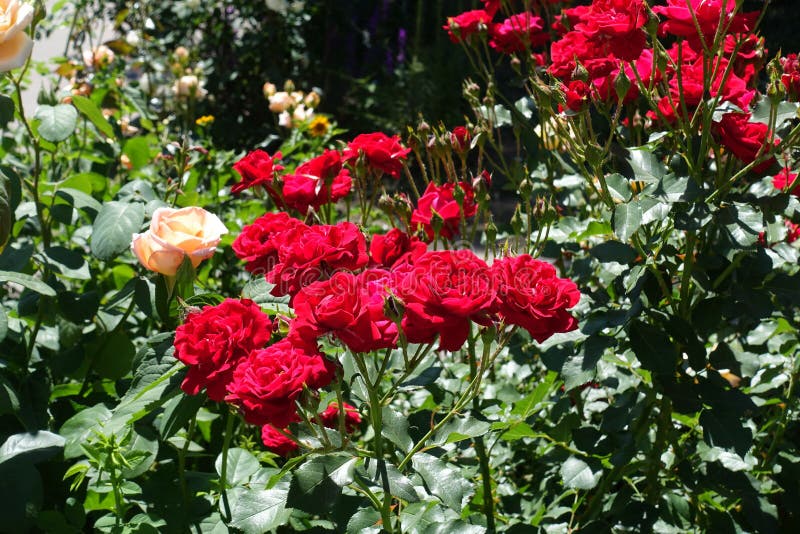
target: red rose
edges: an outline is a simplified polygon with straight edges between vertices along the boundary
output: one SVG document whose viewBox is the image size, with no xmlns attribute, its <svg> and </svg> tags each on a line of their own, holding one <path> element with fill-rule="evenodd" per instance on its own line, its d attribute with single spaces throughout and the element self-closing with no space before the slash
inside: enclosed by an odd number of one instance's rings
<svg viewBox="0 0 800 534">
<path fill-rule="evenodd" d="M 394 265 L 400 262 L 412 263 L 415 258 L 424 253 L 427 249 L 427 245 L 415 236 L 410 236 L 396 228 L 392 228 L 387 234 L 377 234 L 373 235 L 370 245 L 370 254 L 373 264 L 389 269 Z"/>
<path fill-rule="evenodd" d="M 562 85 L 566 100 L 566 104 L 569 109 L 576 112 L 583 110 L 589 101 L 591 91 L 590 86 L 583 81 L 579 80 L 573 80 L 567 85 Z"/>
<path fill-rule="evenodd" d="M 727 29 L 727 33 L 744 33 L 752 31 L 759 14 L 756 12 L 733 14 L 736 7 L 736 2 L 732 0 L 690 0 L 667 0 L 667 6 L 653 6 L 653 12 L 667 19 L 659 25 L 659 31 L 661 35 L 669 34 L 688 38 L 694 45 L 696 49 L 701 50 L 699 42 L 700 36 L 697 30 L 698 24 L 703 37 L 708 44 L 712 43 L 721 22 L 723 28 Z M 724 5 L 725 12 L 724 17 L 722 10 Z"/>
<path fill-rule="evenodd" d="M 278 263 L 272 271 L 267 274 L 267 281 L 276 285 L 271 292 L 276 296 L 294 295 L 303 287 L 319 280 L 325 280 L 337 270 L 355 271 L 367 265 L 368 259 L 365 238 L 356 225 L 345 222 L 334 226 L 328 225 L 315 225 L 294 233 L 291 241 L 287 241 L 278 251 Z"/>
<path fill-rule="evenodd" d="M 521 326 L 526 329 L 535 340 L 542 342 L 555 333 L 572 331 L 577 327 L 577 321 L 566 310 L 576 305 L 580 299 L 580 292 L 571 280 L 558 278 L 554 267 L 549 263 L 537 260 L 528 255 L 496 259 L 491 268 L 497 295 L 493 309 L 506 323 Z"/>
<path fill-rule="evenodd" d="M 642 0 L 595 0 L 586 12 L 582 13 L 579 21 L 575 24 L 574 29 L 582 33 L 599 46 L 612 53 L 616 58 L 626 61 L 634 61 L 639 57 L 646 43 L 646 35 L 641 29 L 647 20 L 646 8 Z"/>
<path fill-rule="evenodd" d="M 486 325 L 491 324 L 488 314 L 495 297 L 489 269 L 485 263 L 469 250 L 427 251 L 412 264 L 394 272 L 392 290 L 405 306 L 405 312 L 401 325 L 408 341 L 412 343 L 431 343 L 439 334 L 441 350 L 459 350 L 469 335 L 470 320 Z"/>
<path fill-rule="evenodd" d="M 246 270 L 253 273 L 265 274 L 273 269 L 278 261 L 278 251 L 284 244 L 292 230 L 299 227 L 303 231 L 308 227 L 301 221 L 291 217 L 283 212 L 278 213 L 268 213 L 258 218 L 250 225 L 245 226 L 234 241 L 232 247 L 237 257 L 247 262 L 245 266 Z"/>
<path fill-rule="evenodd" d="M 783 70 L 781 77 L 781 81 L 788 93 L 788 100 L 793 101 L 797 101 L 800 97 L 800 60 L 798 60 L 797 54 L 790 54 L 785 57 L 780 58 L 779 62 Z"/>
<path fill-rule="evenodd" d="M 460 154 L 464 154 L 470 149 L 471 131 L 464 126 L 459 126 L 454 128 L 450 134 L 450 143 L 454 151 Z"/>
<path fill-rule="evenodd" d="M 487 28 L 491 22 L 493 15 L 484 10 L 474 10 L 465 12 L 453 17 L 448 17 L 447 22 L 443 27 L 448 33 L 450 40 L 454 43 L 458 43 L 462 41 L 468 41 L 472 35 L 476 34 L 482 29 Z"/>
<path fill-rule="evenodd" d="M 790 244 L 800 239 L 800 224 L 797 224 L 789 220 L 785 220 L 785 224 L 787 231 L 786 242 Z"/>
<path fill-rule="evenodd" d="M 799 176 L 795 173 L 791 173 L 788 168 L 782 168 L 778 174 L 774 176 L 772 182 L 774 187 L 782 191 L 787 191 L 791 186 L 791 194 L 795 196 L 800 196 L 800 181 L 796 178 Z"/>
<path fill-rule="evenodd" d="M 547 71 L 562 80 L 570 81 L 577 66 L 576 59 L 587 70 L 590 78 L 599 78 L 607 76 L 619 65 L 619 61 L 606 49 L 581 32 L 575 31 L 570 31 L 551 45 L 551 64 Z"/>
<path fill-rule="evenodd" d="M 749 122 L 750 113 L 724 113 L 719 123 L 715 122 L 712 126 L 714 134 L 722 145 L 735 156 L 743 162 L 748 164 L 769 153 L 770 147 L 766 144 L 769 133 L 767 124 L 757 122 Z M 774 156 L 754 167 L 754 171 L 760 173 L 764 172 L 776 161 Z M 775 144 L 779 143 L 779 140 L 775 139 Z"/>
<path fill-rule="evenodd" d="M 343 168 L 340 152 L 333 150 L 326 150 L 323 154 L 297 167 L 294 173 L 283 177 L 283 200 L 287 206 L 305 215 L 310 208 L 318 209 L 322 205 L 337 201 L 346 196 L 350 192 L 352 181 L 348 170 Z"/>
<path fill-rule="evenodd" d="M 522 51 L 542 45 L 549 40 L 549 34 L 544 29 L 544 19 L 527 12 L 523 12 L 512 16 L 501 23 L 491 25 L 490 30 L 490 36 L 489 45 L 499 52 L 509 54 Z"/>
<path fill-rule="evenodd" d="M 421 227 L 425 232 L 429 240 L 433 241 L 435 234 L 432 219 L 435 213 L 443 222 L 439 235 L 443 238 L 448 239 L 459 233 L 462 211 L 465 218 L 473 217 L 477 210 L 472 185 L 466 182 L 457 183 L 464 195 L 462 206 L 455 199 L 455 183 L 448 183 L 438 186 L 431 181 L 419 200 L 417 208 L 413 212 L 411 218 L 412 227 Z"/>
<path fill-rule="evenodd" d="M 348 145 L 343 154 L 343 161 L 354 167 L 358 158 L 362 155 L 367 166 L 378 172 L 385 173 L 397 179 L 402 169 L 402 162 L 411 150 L 402 146 L 399 137 L 395 136 L 390 137 L 380 132 L 365 134 L 361 134 L 355 137 Z"/>
<path fill-rule="evenodd" d="M 274 163 L 282 157 L 279 151 L 272 157 L 262 150 L 256 150 L 251 152 L 234 164 L 234 169 L 241 175 L 242 180 L 231 187 L 232 193 L 237 194 L 246 189 L 259 185 L 265 188 L 270 195 L 278 203 L 279 198 L 273 184 L 274 179 L 277 172 L 283 169 L 283 167 Z"/>
<path fill-rule="evenodd" d="M 336 366 L 312 345 L 294 344 L 285 339 L 266 348 L 252 351 L 234 370 L 232 382 L 228 386 L 229 394 L 225 397 L 226 401 L 240 407 L 246 421 L 259 426 L 269 424 L 282 428 L 299 420 L 295 403 L 305 387 L 312 389 L 317 389 L 327 386 L 335 378 Z"/>
<path fill-rule="evenodd" d="M 268 316 L 251 300 L 226 299 L 217 306 L 206 306 L 202 311 L 189 314 L 185 322 L 177 328 L 174 341 L 175 357 L 188 366 L 188 372 L 180 387 L 188 394 L 197 395 L 205 387 L 209 398 L 215 401 L 222 401 L 226 393 L 226 388 L 232 379 L 235 366 L 253 350 L 263 347 L 271 336 L 272 324 Z"/>
<path fill-rule="evenodd" d="M 358 428 L 362 421 L 361 415 L 355 407 L 345 402 L 343 403 L 345 428 L 346 432 L 352 433 Z M 320 415 L 323 425 L 329 428 L 337 429 L 339 425 L 339 408 L 338 404 L 334 402 L 329 405 Z"/>
<path fill-rule="evenodd" d="M 281 456 L 286 457 L 299 448 L 297 443 L 280 432 L 276 428 L 271 425 L 264 425 L 262 428 L 262 441 L 266 448 L 272 452 Z M 288 433 L 288 429 L 284 431 Z"/>
<path fill-rule="evenodd" d="M 293 301 L 296 317 L 291 324 L 290 339 L 315 339 L 330 332 L 354 352 L 369 352 L 396 346 L 398 335 L 397 325 L 383 313 L 390 272 L 381 270 L 368 270 L 358 275 L 342 271 L 336 273 L 328 280 L 317 282 L 305 287 L 296 294 Z"/>
</svg>

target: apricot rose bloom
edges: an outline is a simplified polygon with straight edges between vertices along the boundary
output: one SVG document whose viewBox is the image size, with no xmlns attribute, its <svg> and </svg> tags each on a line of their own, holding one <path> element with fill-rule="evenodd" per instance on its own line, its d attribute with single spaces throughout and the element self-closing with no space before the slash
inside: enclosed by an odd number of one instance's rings
<svg viewBox="0 0 800 534">
<path fill-rule="evenodd" d="M 148 232 L 133 235 L 132 249 L 140 261 L 147 269 L 169 276 L 175 276 L 186 254 L 196 268 L 201 261 L 213 255 L 222 235 L 228 233 L 227 229 L 218 217 L 199 207 L 186 207 L 181 209 L 159 208 L 154 212 Z"/>
<path fill-rule="evenodd" d="M 18 0 L 0 0 L 0 72 L 5 72 L 22 66 L 30 55 L 34 43 L 24 30 L 29 26 L 33 19 L 34 11 L 33 5 L 22 3 Z"/>
</svg>

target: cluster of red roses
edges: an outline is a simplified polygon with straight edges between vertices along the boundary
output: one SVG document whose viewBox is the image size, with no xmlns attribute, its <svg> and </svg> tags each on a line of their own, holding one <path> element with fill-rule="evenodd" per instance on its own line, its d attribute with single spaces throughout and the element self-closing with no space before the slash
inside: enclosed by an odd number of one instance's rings
<svg viewBox="0 0 800 534">
<path fill-rule="evenodd" d="M 526 51 L 545 44 L 550 39 L 550 35 L 545 29 L 545 22 L 541 17 L 529 12 L 515 14 L 498 23 L 493 22 L 494 17 L 501 7 L 501 0 L 483 0 L 484 9 L 472 10 L 447 19 L 447 23 L 443 28 L 447 31 L 452 42 L 470 42 L 476 34 L 488 33 L 489 44 L 493 49 L 501 53 L 509 54 Z"/>
<path fill-rule="evenodd" d="M 567 108 L 574 112 L 582 111 L 591 103 L 615 105 L 620 98 L 626 103 L 636 101 L 643 86 L 653 95 L 653 108 L 646 114 L 650 120 L 667 124 L 688 123 L 703 102 L 715 97 L 718 104 L 729 103 L 741 110 L 725 113 L 713 123 L 712 132 L 720 144 L 735 157 L 747 164 L 763 159 L 755 168 L 755 172 L 766 172 L 776 161 L 768 155 L 771 143 L 778 143 L 767 124 L 751 120 L 750 106 L 755 99 L 758 74 L 765 62 L 764 40 L 753 33 L 759 13 L 739 13 L 733 0 L 667 0 L 666 5 L 650 6 L 643 0 L 594 0 L 591 4 L 564 9 L 550 27 L 555 37 L 550 47 L 547 71 L 559 81 Z M 500 25 L 490 22 L 503 3 L 499 0 L 483 0 L 485 9 L 470 11 L 449 18 L 446 28 L 454 41 L 473 42 L 476 37 L 486 34 L 492 47 L 501 52 L 530 52 L 530 48 L 546 43 L 550 36 L 542 19 L 528 11 L 514 15 Z M 791 99 L 797 100 L 800 93 L 800 64 L 794 54 L 780 60 L 783 71 L 781 80 Z M 650 33 L 665 40 L 666 57 L 654 62 L 654 54 L 663 54 L 647 45 Z M 540 64 L 546 64 L 545 56 L 537 54 L 534 58 Z M 505 39 L 511 39 L 514 45 L 507 45 Z"/>
<path fill-rule="evenodd" d="M 233 166 L 243 178 L 231 188 L 233 194 L 255 186 L 262 186 L 280 209 L 293 209 L 304 215 L 311 209 L 318 210 L 320 206 L 340 200 L 350 193 L 352 186 L 351 170 L 361 164 L 373 172 L 399 178 L 404 160 L 410 150 L 402 146 L 397 136 L 389 137 L 382 133 L 361 134 L 350 142 L 344 151 L 330 150 L 298 166 L 293 173 L 279 174 L 285 168 L 275 163 L 283 157 L 279 151 L 273 157 L 261 150 L 254 150 Z"/>
<path fill-rule="evenodd" d="M 252 272 L 264 271 L 268 282 L 275 284 L 273 295 L 289 295 L 296 316 L 290 326 L 289 339 L 301 343 L 331 334 L 354 352 L 368 352 L 397 346 L 400 338 L 412 343 L 433 343 L 438 335 L 443 350 L 459 350 L 467 339 L 471 321 L 487 327 L 497 321 L 523 327 L 540 342 L 554 333 L 567 331 L 575 327 L 576 321 L 566 310 L 578 302 L 580 295 L 574 283 L 557 277 L 552 265 L 526 256 L 496 259 L 491 267 L 469 250 L 428 251 L 423 241 L 396 228 L 372 237 L 368 251 L 365 237 L 354 224 L 345 222 L 334 225 L 307 225 L 282 213 L 268 213 L 246 228 L 233 244 L 235 252 L 247 262 L 246 269 Z"/>
<path fill-rule="evenodd" d="M 174 343 L 176 357 L 187 365 L 187 373 L 181 387 L 188 394 L 197 395 L 203 388 L 211 400 L 229 402 L 240 408 L 246 421 L 263 427 L 264 444 L 279 453 L 297 449 L 296 443 L 277 429 L 283 429 L 293 422 L 299 421 L 296 403 L 306 389 L 319 389 L 331 383 L 336 377 L 337 365 L 320 352 L 314 342 L 281 340 L 269 345 L 273 334 L 273 323 L 252 300 L 227 299 L 218 305 L 205 307 L 201 311 L 189 314 L 185 322 L 177 328 Z M 338 405 L 332 404 L 319 417 L 326 426 L 335 427 L 338 416 Z M 360 423 L 360 414 L 351 406 L 345 404 L 346 416 L 350 430 Z"/>
</svg>

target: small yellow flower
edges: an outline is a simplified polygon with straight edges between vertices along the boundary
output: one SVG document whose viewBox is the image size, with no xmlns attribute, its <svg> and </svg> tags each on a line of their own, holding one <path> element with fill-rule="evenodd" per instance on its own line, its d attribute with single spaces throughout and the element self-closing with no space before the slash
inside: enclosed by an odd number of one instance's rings
<svg viewBox="0 0 800 534">
<path fill-rule="evenodd" d="M 309 131 L 312 137 L 320 137 L 325 135 L 328 131 L 330 127 L 330 122 L 326 116 L 316 115 L 309 125 Z"/>
<path fill-rule="evenodd" d="M 200 117 L 195 121 L 198 126 L 203 127 L 207 126 L 213 123 L 215 119 L 216 118 L 212 115 L 205 115 Z"/>
</svg>

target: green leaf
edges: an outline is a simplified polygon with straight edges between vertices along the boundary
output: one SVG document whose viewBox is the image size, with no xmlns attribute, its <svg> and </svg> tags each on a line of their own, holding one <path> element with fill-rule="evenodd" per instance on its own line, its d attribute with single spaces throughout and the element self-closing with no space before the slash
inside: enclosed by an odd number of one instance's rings
<svg viewBox="0 0 800 534">
<path fill-rule="evenodd" d="M 627 202 L 631 199 L 632 193 L 629 180 L 619 173 L 614 173 L 606 176 L 605 179 L 609 190 L 615 199 Z"/>
<path fill-rule="evenodd" d="M 373 508 L 362 508 L 357 511 L 350 519 L 347 524 L 346 531 L 349 534 L 360 534 L 362 533 L 377 534 L 382 531 L 381 524 L 381 516 L 379 512 Z"/>
<path fill-rule="evenodd" d="M 14 119 L 15 109 L 15 105 L 13 99 L 8 96 L 4 94 L 0 94 L 0 128 L 5 128 L 9 122 Z"/>
<path fill-rule="evenodd" d="M 139 169 L 149 164 L 151 160 L 149 142 L 147 137 L 133 137 L 125 142 L 123 149 L 123 154 L 129 158 L 134 169 Z"/>
<path fill-rule="evenodd" d="M 652 372 L 656 375 L 666 376 L 674 373 L 678 360 L 678 354 L 674 345 L 668 335 L 661 329 L 638 320 L 631 322 L 628 332 L 629 338 L 632 349 L 644 368 Z"/>
<path fill-rule="evenodd" d="M 158 426 L 161 437 L 165 440 L 175 435 L 195 415 L 205 402 L 206 398 L 204 394 L 197 395 L 180 395 L 172 399 L 166 404 Z"/>
<path fill-rule="evenodd" d="M 80 445 L 87 442 L 93 434 L 93 430 L 100 429 L 103 424 L 111 418 L 112 414 L 110 410 L 100 403 L 92 407 L 87 408 L 79 412 L 66 421 L 59 430 L 59 434 L 65 438 L 64 456 L 66 459 L 78 457 L 84 455 Z"/>
<path fill-rule="evenodd" d="M 72 101 L 73 105 L 94 124 L 97 129 L 108 138 L 115 138 L 112 126 L 103 115 L 98 106 L 91 99 L 78 95 L 72 95 Z"/>
<path fill-rule="evenodd" d="M 586 463 L 579 459 L 574 457 L 569 457 L 562 465 L 560 469 L 560 475 L 565 486 L 571 489 L 586 490 L 590 490 L 596 486 L 600 478 L 601 472 L 594 473 Z"/>
<path fill-rule="evenodd" d="M 545 398 L 552 388 L 557 376 L 556 372 L 548 372 L 545 378 L 536 387 L 533 392 L 514 404 L 513 408 L 511 413 L 523 420 L 534 414 L 539 409 L 539 405 Z"/>
<path fill-rule="evenodd" d="M 16 458 L 32 463 L 36 463 L 51 458 L 63 450 L 65 442 L 65 438 L 59 435 L 46 431 L 37 431 L 28 433 L 15 434 L 9 437 L 0 448 L 0 463 L 6 462 Z"/>
<path fill-rule="evenodd" d="M 636 259 L 638 255 L 634 248 L 626 244 L 619 241 L 606 241 L 595 246 L 590 250 L 590 254 L 602 263 L 615 262 L 626 264 L 632 263 Z"/>
<path fill-rule="evenodd" d="M 5 377 L 0 374 L 0 415 L 16 413 L 20 407 L 19 396 L 12 386 Z"/>
<path fill-rule="evenodd" d="M 274 296 L 270 293 L 274 285 L 267 282 L 263 276 L 253 278 L 247 282 L 242 291 L 242 298 L 250 299 L 269 312 L 285 314 L 292 311 L 288 304 L 289 300 L 289 296 L 279 297 Z"/>
<path fill-rule="evenodd" d="M 309 513 L 322 513 L 331 508 L 341 493 L 341 487 L 353 481 L 353 473 L 357 459 L 348 454 L 342 453 L 313 456 L 294 472 L 289 492 L 288 501 L 292 507 L 298 508 Z"/>
<path fill-rule="evenodd" d="M 55 297 L 56 293 L 54 289 L 44 282 L 27 274 L 4 271 L 0 271 L 0 282 L 12 282 L 21 285 L 26 288 L 45 296 Z"/>
<path fill-rule="evenodd" d="M 640 204 L 635 201 L 625 204 L 620 204 L 616 206 L 613 217 L 614 231 L 617 237 L 623 241 L 628 241 L 633 234 L 638 230 L 642 223 L 642 210 Z"/>
<path fill-rule="evenodd" d="M 666 166 L 662 163 L 660 159 L 656 156 L 646 147 L 630 148 L 628 161 L 632 168 L 636 179 L 641 181 L 650 182 L 659 182 L 667 170 Z"/>
<path fill-rule="evenodd" d="M 469 497 L 474 493 L 474 486 L 470 481 L 466 480 L 459 470 L 450 466 L 441 459 L 426 453 L 417 453 L 412 459 L 413 467 L 422 477 L 431 492 L 438 497 L 447 506 L 460 513 Z"/>
<path fill-rule="evenodd" d="M 718 409 L 710 410 L 706 409 L 700 414 L 699 422 L 703 430 L 703 440 L 711 447 L 718 447 L 724 449 L 733 449 L 739 456 L 744 457 L 752 446 L 753 442 L 752 431 L 742 423 L 736 415 Z"/>
<path fill-rule="evenodd" d="M 489 432 L 491 426 L 489 422 L 479 420 L 473 417 L 467 416 L 453 418 L 440 428 L 432 438 L 432 444 L 439 445 L 461 441 L 481 436 Z"/>
<path fill-rule="evenodd" d="M 90 195 L 79 190 L 68 188 L 61 188 L 56 192 L 56 196 L 64 200 L 69 205 L 77 209 L 85 211 L 90 211 L 94 214 L 99 213 L 102 208 L 102 204 Z"/>
<path fill-rule="evenodd" d="M 246 483 L 253 474 L 260 468 L 260 464 L 257 458 L 247 450 L 239 448 L 233 448 L 228 451 L 227 464 L 226 481 L 229 486 L 236 486 Z M 220 454 L 215 461 L 215 468 L 217 473 L 221 476 L 222 470 L 222 454 Z"/>
<path fill-rule="evenodd" d="M 60 104 L 55 106 L 41 105 L 37 108 L 33 118 L 39 120 L 38 130 L 38 134 L 44 139 L 51 142 L 59 142 L 68 138 L 74 131 L 76 126 L 78 115 L 77 111 L 72 105 Z"/>
<path fill-rule="evenodd" d="M 7 314 L 5 310 L 1 304 L 0 307 L 0 343 L 6 338 L 8 331 L 8 319 Z"/>
<path fill-rule="evenodd" d="M 415 502 L 419 501 L 419 497 L 413 483 L 392 464 L 384 462 L 385 471 L 389 482 L 389 490 L 392 495 L 408 502 Z M 383 480 L 382 476 L 379 472 L 379 462 L 371 458 L 367 458 L 362 469 L 355 470 L 355 475 L 363 479 L 366 477 L 365 481 L 383 489 Z"/>
<path fill-rule="evenodd" d="M 505 432 L 501 435 L 501 439 L 508 441 L 515 441 L 527 437 L 533 437 L 537 435 L 536 432 L 526 423 L 521 422 L 514 424 Z"/>
<path fill-rule="evenodd" d="M 81 280 L 91 280 L 91 275 L 88 264 L 81 253 L 75 250 L 71 250 L 62 246 L 54 246 L 45 249 L 44 254 L 46 262 L 55 271 L 66 277 Z"/>
<path fill-rule="evenodd" d="M 413 441 L 408 433 L 409 423 L 408 418 L 396 411 L 391 406 L 384 406 L 382 410 L 382 418 L 383 424 L 382 431 L 382 435 L 406 452 L 410 451 L 413 446 Z"/>
<path fill-rule="evenodd" d="M 287 523 L 292 510 L 286 510 L 288 491 L 285 487 L 277 487 L 267 490 L 248 489 L 243 487 L 238 487 L 228 492 L 231 517 L 231 526 L 242 531 L 246 534 L 259 534 L 272 531 Z"/>
<path fill-rule="evenodd" d="M 124 330 L 116 330 L 100 338 L 92 357 L 95 371 L 103 378 L 116 379 L 123 377 L 132 370 L 132 364 L 136 351 L 135 347 Z"/>
<path fill-rule="evenodd" d="M 93 224 L 91 243 L 92 253 L 101 260 L 109 260 L 130 247 L 134 233 L 138 232 L 144 220 L 144 205 L 137 202 L 127 203 L 112 201 L 104 204 Z"/>
</svg>

